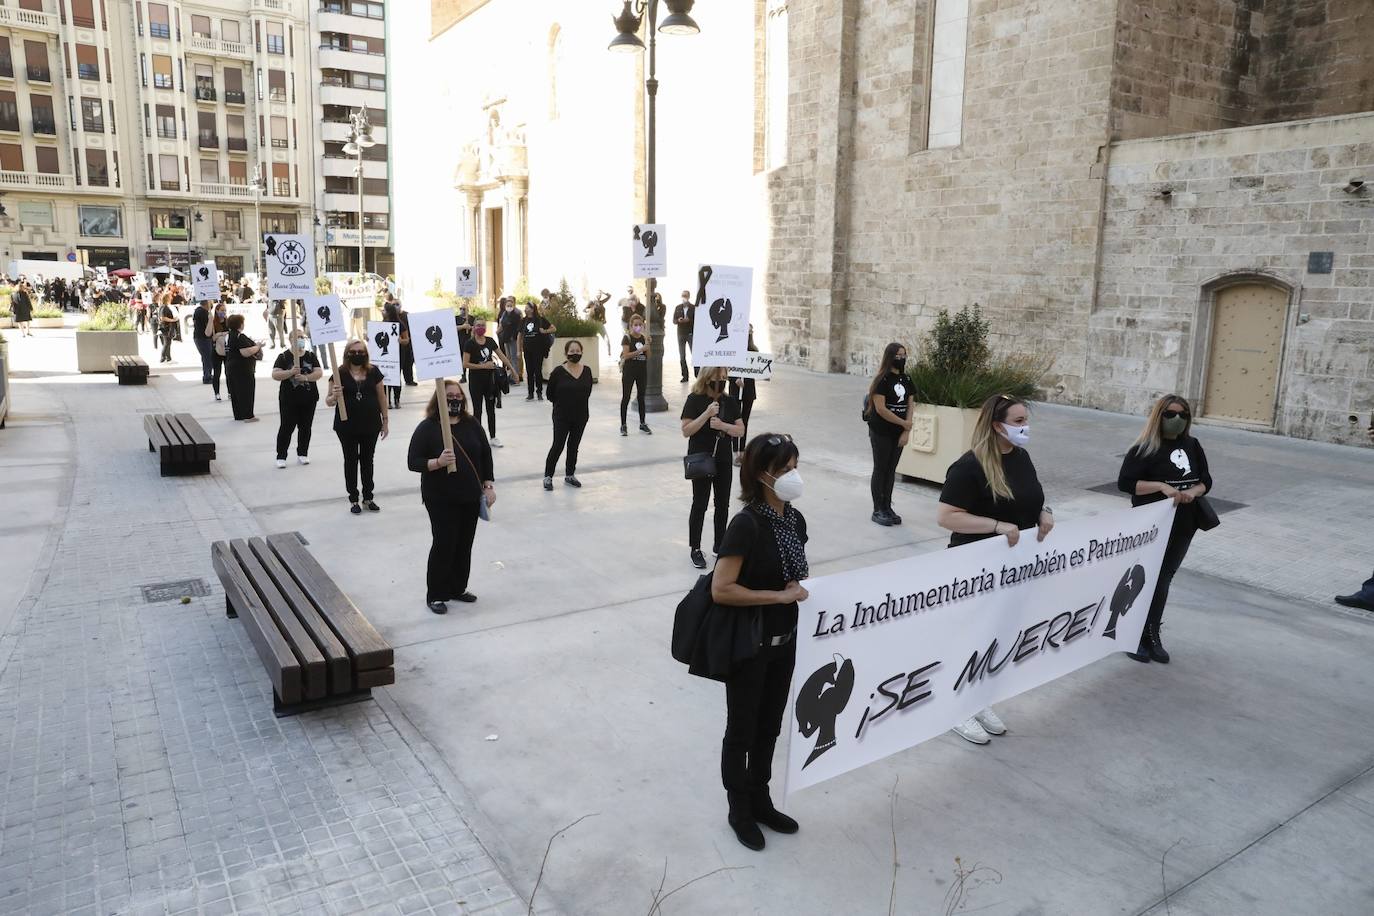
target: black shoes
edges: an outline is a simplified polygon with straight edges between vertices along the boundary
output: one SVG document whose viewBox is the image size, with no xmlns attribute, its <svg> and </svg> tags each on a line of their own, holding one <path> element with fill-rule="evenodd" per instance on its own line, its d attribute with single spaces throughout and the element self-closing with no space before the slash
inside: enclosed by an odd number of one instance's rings
<svg viewBox="0 0 1374 916">
<path fill-rule="evenodd" d="M 762 851 L 765 847 L 765 838 L 757 823 L 754 819 L 741 816 L 730 815 L 729 823 L 741 845 L 753 851 Z"/>
<path fill-rule="evenodd" d="M 641 422 L 639 426 L 639 431 L 643 433 L 652 435 L 652 431 L 650 427 L 645 423 Z"/>
<path fill-rule="evenodd" d="M 427 602 L 427 606 L 430 611 L 437 615 L 445 615 L 448 611 L 448 607 L 443 601 L 433 601 Z"/>
<path fill-rule="evenodd" d="M 369 499 L 362 502 L 363 507 L 373 512 L 377 512 L 380 511 L 380 507 L 372 500 Z"/>
<path fill-rule="evenodd" d="M 623 423 L 620 427 L 620 436 L 624 437 L 628 436 L 627 426 Z"/>
<path fill-rule="evenodd" d="M 356 515 L 361 514 L 362 510 L 359 504 L 353 501 L 349 510 L 351 513 Z"/>
<path fill-rule="evenodd" d="M 705 569 L 707 564 L 704 556 L 699 548 L 693 548 L 690 555 L 691 561 L 694 566 L 699 569 Z"/>
<path fill-rule="evenodd" d="M 548 476 L 545 476 L 542 481 L 543 489 L 546 491 L 552 491 L 553 487 L 552 477 Z"/>
<path fill-rule="evenodd" d="M 875 523 L 887 527 L 893 526 L 895 523 L 885 510 L 880 509 L 873 512 L 870 519 Z"/>
<path fill-rule="evenodd" d="M 766 792 L 760 796 L 755 796 L 751 803 L 751 810 L 756 822 L 778 833 L 785 834 L 796 834 L 799 830 L 799 824 L 793 819 L 776 809 Z"/>
<path fill-rule="evenodd" d="M 1160 634 L 1162 623 L 1154 623 L 1146 625 L 1145 634 L 1145 639 L 1148 643 L 1148 649 L 1151 660 L 1157 663 L 1166 664 L 1170 663 L 1170 655 L 1162 645 Z"/>
<path fill-rule="evenodd" d="M 898 515 L 890 507 L 886 509 L 886 513 L 893 525 L 902 525 L 902 518 Z"/>
<path fill-rule="evenodd" d="M 535 400 L 535 398 L 532 394 L 525 399 L 527 402 L 531 402 Z"/>
<path fill-rule="evenodd" d="M 477 597 L 470 592 L 466 591 L 456 597 L 455 600 L 465 603 L 471 603 L 476 601 Z"/>
<path fill-rule="evenodd" d="M 1366 600 L 1358 593 L 1345 596 L 1337 596 L 1333 599 L 1339 604 L 1346 607 L 1356 608 L 1368 611 L 1374 612 L 1374 601 Z"/>
<path fill-rule="evenodd" d="M 564 477 L 565 486 L 566 485 L 576 488 L 581 488 L 582 486 L 581 482 L 574 476 L 570 475 Z"/>
</svg>

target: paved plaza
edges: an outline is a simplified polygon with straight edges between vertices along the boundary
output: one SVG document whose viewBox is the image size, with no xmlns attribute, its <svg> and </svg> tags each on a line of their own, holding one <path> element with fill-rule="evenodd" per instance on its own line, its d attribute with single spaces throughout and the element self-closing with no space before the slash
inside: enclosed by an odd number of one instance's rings
<svg viewBox="0 0 1374 916">
<path fill-rule="evenodd" d="M 741 848 L 727 826 L 717 763 L 725 709 L 720 685 L 691 677 L 667 653 L 673 606 L 698 575 L 687 562 L 688 485 L 681 479 L 680 386 L 668 385 L 671 413 L 650 416 L 653 435 L 618 436 L 619 377 L 603 367 L 578 472 L 585 488 L 541 490 L 549 406 L 512 393 L 498 417 L 496 520 L 478 530 L 472 588 L 481 600 L 436 618 L 423 605 L 429 526 L 404 452 L 429 389 L 409 387 L 378 454 L 378 515 L 348 515 L 336 440 L 321 406 L 310 466 L 273 467 L 277 384 L 259 367 L 257 425 L 232 422 L 228 402 L 213 403 L 188 344 L 162 369 L 145 334 L 142 345 L 155 373 L 147 388 L 117 387 L 111 375 L 76 375 L 71 328 L 11 340 L 13 411 L 0 437 L 0 913 L 525 913 L 537 880 L 536 912 L 648 914 L 655 893 L 693 882 L 662 905 L 663 914 L 1363 914 L 1374 897 L 1374 619 L 1329 601 L 1370 576 L 1374 452 L 1200 426 L 1224 512 L 1221 527 L 1197 537 L 1165 614 L 1169 667 L 1112 657 L 999 706 L 1011 733 L 980 749 L 948 735 L 798 794 L 789 808 L 803 829 L 756 854 Z M 396 685 L 375 691 L 375 702 L 275 719 L 268 680 L 209 563 L 210 541 L 294 530 L 396 650 Z M 857 411 L 865 380 L 783 368 L 760 391 L 752 429 L 791 431 L 801 448 L 813 576 L 943 548 L 934 488 L 901 482 L 894 506 L 907 523 L 887 529 L 868 522 L 868 441 Z M 1115 473 L 1140 419 L 1044 404 L 1033 411 L 1031 453 L 1060 520 L 1121 507 Z M 219 444 L 210 476 L 161 479 L 142 433 L 143 414 L 190 411 Z M 188 603 L 146 600 L 143 586 L 189 578 L 208 587 Z"/>
</svg>

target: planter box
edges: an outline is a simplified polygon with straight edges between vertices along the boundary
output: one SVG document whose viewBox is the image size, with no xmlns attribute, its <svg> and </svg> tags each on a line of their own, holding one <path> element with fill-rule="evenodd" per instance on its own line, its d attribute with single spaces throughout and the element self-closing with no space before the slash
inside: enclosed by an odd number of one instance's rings
<svg viewBox="0 0 1374 916">
<path fill-rule="evenodd" d="M 896 468 L 899 474 L 943 485 L 949 465 L 969 449 L 973 430 L 979 411 L 975 409 L 965 409 L 924 404 L 913 404 L 913 426 L 907 447 L 903 449 Z"/>
<path fill-rule="evenodd" d="M 77 330 L 75 334 L 78 369 L 80 373 L 113 372 L 110 357 L 118 355 L 137 355 L 139 351 L 138 331 L 87 331 Z"/>
<path fill-rule="evenodd" d="M 546 380 L 553 368 L 561 364 L 565 360 L 563 348 L 568 340 L 574 340 L 580 343 L 583 349 L 583 364 L 591 371 L 593 382 L 599 382 L 600 359 L 597 347 L 601 342 L 600 337 L 576 337 L 574 338 L 559 338 L 555 340 L 553 346 L 545 360 L 543 367 L 544 376 Z"/>
<path fill-rule="evenodd" d="M 59 329 L 64 327 L 64 318 L 60 317 L 52 318 L 34 318 L 30 325 L 32 329 Z"/>
<path fill-rule="evenodd" d="M 7 329 L 15 327 L 11 316 L 0 317 L 0 329 Z"/>
</svg>

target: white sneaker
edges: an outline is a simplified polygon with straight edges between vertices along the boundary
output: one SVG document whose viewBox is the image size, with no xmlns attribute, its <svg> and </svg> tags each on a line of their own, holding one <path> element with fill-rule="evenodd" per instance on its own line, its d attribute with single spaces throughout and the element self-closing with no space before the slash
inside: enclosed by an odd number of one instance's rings
<svg viewBox="0 0 1374 916">
<path fill-rule="evenodd" d="M 985 745 L 991 742 L 988 734 L 975 716 L 952 728 L 954 732 L 969 742 L 980 745 Z"/>
<path fill-rule="evenodd" d="M 503 448 L 502 444 L 498 438 L 492 437 L 490 440 L 490 445 L 495 448 Z"/>
<path fill-rule="evenodd" d="M 1004 723 L 990 707 L 975 714 L 974 718 L 989 735 L 998 736 L 1005 734 L 1007 730 Z"/>
<path fill-rule="evenodd" d="M 277 459 L 275 463 L 277 468 L 284 469 L 287 465 L 285 459 Z"/>
<path fill-rule="evenodd" d="M 298 464 L 302 465 L 306 465 L 310 464 L 310 460 L 308 456 L 298 456 Z"/>
</svg>

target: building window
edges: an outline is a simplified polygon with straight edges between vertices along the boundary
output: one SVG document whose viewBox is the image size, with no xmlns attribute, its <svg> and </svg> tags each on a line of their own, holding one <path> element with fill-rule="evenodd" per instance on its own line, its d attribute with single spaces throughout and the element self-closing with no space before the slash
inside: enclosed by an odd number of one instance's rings
<svg viewBox="0 0 1374 916">
<path fill-rule="evenodd" d="M 241 43 L 241 27 L 237 20 L 221 20 L 221 39 L 226 42 L 237 43 Z"/>
<path fill-rule="evenodd" d="M 104 149 L 86 148 L 85 153 L 85 162 L 87 181 L 89 185 L 101 187 L 109 187 L 109 178 L 106 152 Z"/>
<path fill-rule="evenodd" d="M 177 134 L 175 108 L 170 105 L 158 104 L 155 109 L 157 129 L 157 137 L 164 139 L 177 139 Z"/>
<path fill-rule="evenodd" d="M 78 78 L 82 80 L 96 81 L 100 80 L 99 50 L 94 46 L 77 43 L 76 52 Z"/>
<path fill-rule="evenodd" d="M 153 239 L 188 239 L 186 210 L 154 209 L 149 211 L 151 235 Z"/>
<path fill-rule="evenodd" d="M 58 152 L 55 147 L 43 146 L 36 146 L 36 171 L 43 174 L 60 174 L 60 166 Z"/>
<path fill-rule="evenodd" d="M 386 81 L 384 75 L 362 73 L 360 72 L 350 72 L 350 85 L 355 88 L 368 89 L 380 91 L 385 91 L 386 87 Z"/>
<path fill-rule="evenodd" d="M 103 109 L 100 99 L 83 98 L 81 102 L 83 131 L 104 133 Z"/>
<path fill-rule="evenodd" d="M 268 98 L 272 101 L 286 101 L 287 99 L 285 71 L 276 69 L 268 69 Z"/>
<path fill-rule="evenodd" d="M 279 197 L 291 197 L 290 167 L 288 163 L 272 163 L 272 195 Z"/>
<path fill-rule="evenodd" d="M 351 15 L 375 19 L 384 19 L 384 3 L 374 2 L 365 2 L 365 0 L 351 0 L 348 5 L 348 11 Z"/>
<path fill-rule="evenodd" d="M 281 55 L 285 53 L 284 38 L 284 33 L 282 24 L 278 22 L 268 22 L 266 25 L 266 33 L 267 53 L 272 54 Z"/>
<path fill-rule="evenodd" d="M 214 112 L 208 111 L 197 112 L 198 122 L 198 147 L 202 149 L 218 149 L 218 137 L 216 127 L 216 117 Z"/>
<path fill-rule="evenodd" d="M 231 159 L 228 163 L 228 183 L 232 185 L 246 186 L 248 184 L 247 167 L 247 162 L 243 160 L 235 160 Z"/>
<path fill-rule="evenodd" d="M 219 163 L 218 159 L 212 158 L 200 158 L 199 163 L 200 176 L 199 180 L 203 183 L 216 184 L 220 181 Z"/>
<path fill-rule="evenodd" d="M 75 26 L 85 28 L 95 28 L 95 23 L 93 4 L 93 0 L 71 0 L 72 20 Z"/>
<path fill-rule="evenodd" d="M 0 36 L 0 77 L 13 78 L 14 74 L 12 54 L 9 36 Z"/>
<path fill-rule="evenodd" d="M 298 222 L 296 214 L 284 213 L 276 213 L 262 212 L 261 217 L 261 228 L 263 233 L 293 234 L 298 231 Z"/>
<path fill-rule="evenodd" d="M 234 67 L 224 70 L 225 94 L 225 102 L 231 104 L 243 105 L 245 101 L 243 86 L 243 71 Z"/>
<path fill-rule="evenodd" d="M 6 143 L 0 143 L 0 171 L 11 172 L 24 172 L 23 149 L 22 144 Z"/>
<path fill-rule="evenodd" d="M 271 116 L 270 121 L 271 145 L 274 148 L 287 148 L 289 144 L 287 133 L 288 127 L 286 118 L 279 116 Z"/>
<path fill-rule="evenodd" d="M 926 141 L 927 149 L 955 147 L 961 144 L 965 67 L 969 27 L 968 14 L 969 0 L 935 0 L 930 49 L 929 96 Z"/>
<path fill-rule="evenodd" d="M 389 219 L 388 214 L 382 213 L 364 213 L 364 227 L 367 228 L 383 230 L 389 228 Z"/>
<path fill-rule="evenodd" d="M 51 75 L 48 60 L 48 49 L 46 43 L 42 41 L 25 40 L 24 44 L 26 68 L 26 74 L 29 81 L 51 83 Z"/>
<path fill-rule="evenodd" d="M 5 90 L 0 92 L 0 130 L 13 132 L 17 132 L 21 130 L 19 121 L 17 105 L 17 97 L 15 91 Z"/>
<path fill-rule="evenodd" d="M 773 169 L 786 165 L 788 144 L 788 29 L 788 5 L 786 0 L 770 0 L 766 14 L 765 37 L 765 168 Z"/>
<path fill-rule="evenodd" d="M 241 215 L 239 211 L 231 211 L 217 210 L 212 212 L 212 228 L 216 237 L 224 237 L 239 238 L 242 236 Z"/>
<path fill-rule="evenodd" d="M 191 28 L 193 36 L 204 38 L 212 38 L 210 17 L 205 15 L 191 14 Z"/>
<path fill-rule="evenodd" d="M 51 96 L 30 94 L 30 104 L 33 120 L 33 130 L 35 134 L 41 134 L 51 136 L 56 136 L 55 116 Z"/>
<path fill-rule="evenodd" d="M 122 236 L 122 212 L 119 207 L 101 206 L 79 206 L 78 211 L 80 235 L 86 237 L 117 238 Z"/>
<path fill-rule="evenodd" d="M 231 152 L 244 152 L 248 149 L 245 133 L 245 118 L 240 115 L 230 115 L 226 117 L 227 137 L 227 149 Z"/>
<path fill-rule="evenodd" d="M 174 89 L 172 59 L 168 56 L 152 54 L 153 84 L 155 88 L 168 89 Z"/>
<path fill-rule="evenodd" d="M 149 34 L 155 38 L 170 38 L 171 34 L 168 5 L 157 3 L 148 3 L 149 17 Z"/>
<path fill-rule="evenodd" d="M 176 155 L 163 154 L 158 156 L 160 186 L 161 190 L 181 190 L 181 175 Z"/>
</svg>

